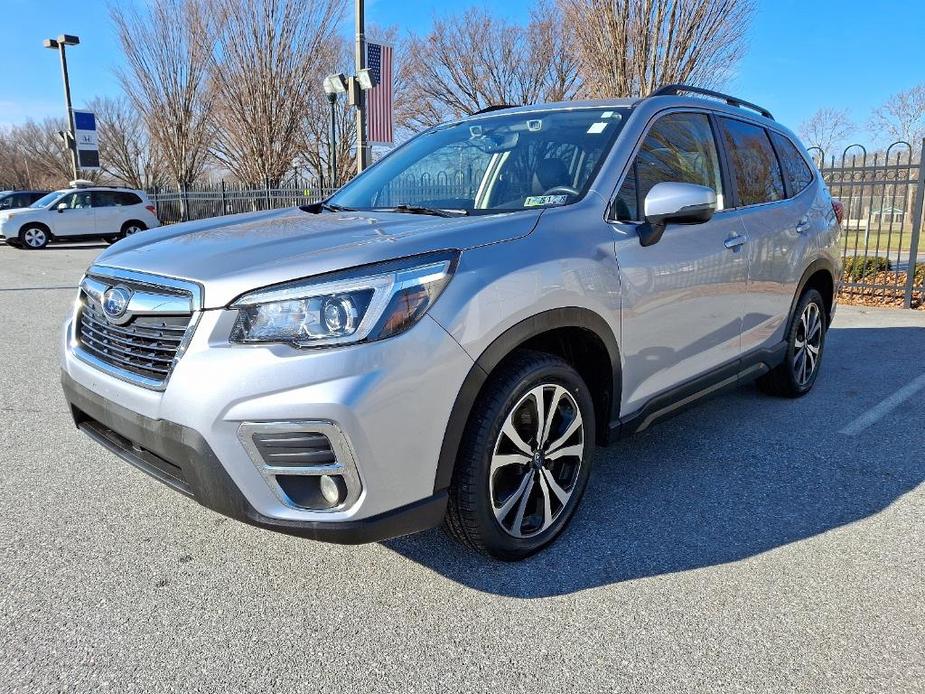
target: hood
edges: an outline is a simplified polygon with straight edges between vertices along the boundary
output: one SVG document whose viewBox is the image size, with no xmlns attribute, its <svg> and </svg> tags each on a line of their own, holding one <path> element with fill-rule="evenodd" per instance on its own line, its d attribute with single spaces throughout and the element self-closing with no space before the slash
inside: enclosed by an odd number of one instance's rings
<svg viewBox="0 0 925 694">
<path fill-rule="evenodd" d="M 0 211 L 0 221 L 8 219 L 12 217 L 36 211 L 35 208 L 27 207 L 20 208 L 15 208 L 7 210 Z"/>
<path fill-rule="evenodd" d="M 375 262 L 450 248 L 462 250 L 521 237 L 531 232 L 541 214 L 540 210 L 493 215 L 448 218 L 388 212 L 309 213 L 297 208 L 215 218 L 154 229 L 139 233 L 118 242 L 97 257 L 95 264 L 194 281 L 204 286 L 204 308 L 221 308 L 243 293 L 264 286 Z"/>
</svg>

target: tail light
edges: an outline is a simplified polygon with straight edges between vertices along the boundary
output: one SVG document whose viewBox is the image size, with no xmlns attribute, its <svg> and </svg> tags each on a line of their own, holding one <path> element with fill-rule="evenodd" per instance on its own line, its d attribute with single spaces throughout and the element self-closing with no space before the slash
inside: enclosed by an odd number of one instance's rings
<svg viewBox="0 0 925 694">
<path fill-rule="evenodd" d="M 843 220 L 844 214 L 844 207 L 842 202 L 837 199 L 832 199 L 832 208 L 838 223 L 841 224 Z"/>
<path fill-rule="evenodd" d="M 153 205 L 146 205 L 145 208 L 146 209 L 153 214 L 156 214 L 156 207 Z M 834 207 L 834 202 L 833 205 Z"/>
</svg>

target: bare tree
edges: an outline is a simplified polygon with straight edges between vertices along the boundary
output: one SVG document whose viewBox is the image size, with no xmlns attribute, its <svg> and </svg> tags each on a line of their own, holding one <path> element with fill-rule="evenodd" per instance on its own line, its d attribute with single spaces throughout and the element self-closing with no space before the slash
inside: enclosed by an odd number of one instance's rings
<svg viewBox="0 0 925 694">
<path fill-rule="evenodd" d="M 29 167 L 28 176 L 33 186 L 42 187 L 61 187 L 74 177 L 70 155 L 58 133 L 67 129 L 64 119 L 48 118 L 38 122 L 30 120 L 11 129 L 10 137 L 14 150 L 23 160 L 23 164 Z M 82 175 L 95 180 L 98 175 L 82 171 Z"/>
<path fill-rule="evenodd" d="M 300 145 L 300 159 L 312 176 L 327 187 L 339 187 L 355 173 L 354 149 L 356 141 L 355 117 L 353 110 L 341 96 L 335 103 L 334 114 L 336 145 L 335 149 L 337 168 L 332 182 L 330 175 L 331 155 L 330 147 L 331 133 L 331 106 L 321 86 L 324 75 L 340 72 L 347 73 L 352 72 L 354 59 L 352 42 L 336 35 L 321 48 L 317 73 L 310 77 L 311 87 L 308 93 L 303 121 L 302 139 Z"/>
<path fill-rule="evenodd" d="M 143 189 L 150 188 L 162 182 L 164 175 L 164 167 L 154 144 L 151 140 L 142 115 L 126 97 L 113 98 L 104 97 L 95 99 L 88 103 L 88 108 L 94 112 L 97 120 L 101 167 L 106 174 L 115 180 L 134 188 Z"/>
<path fill-rule="evenodd" d="M 904 141 L 910 144 L 914 150 L 919 151 L 925 132 L 925 82 L 892 96 L 872 113 L 868 126 L 875 136 L 880 136 L 883 140 L 896 141 Z"/>
<path fill-rule="evenodd" d="M 664 84 L 677 83 L 708 87 L 720 85 L 729 78 L 745 47 L 746 31 L 754 10 L 752 0 L 558 0 L 565 22 L 574 38 L 585 82 L 584 93 L 594 97 L 643 97 Z"/>
<path fill-rule="evenodd" d="M 278 182 L 292 167 L 297 150 L 309 92 L 317 89 L 321 82 L 309 82 L 308 75 L 318 75 L 323 46 L 331 40 L 343 12 L 344 0 L 204 0 L 208 12 L 216 18 L 215 56 L 211 71 L 212 87 L 217 98 L 214 112 L 216 135 L 213 150 L 218 160 L 240 180 L 251 183 Z"/>
<path fill-rule="evenodd" d="M 32 170 L 33 166 L 30 158 L 26 156 L 16 138 L 15 128 L 9 128 L 0 131 L 0 190 L 32 188 L 38 185 L 33 182 Z"/>
<path fill-rule="evenodd" d="M 837 146 L 843 145 L 856 129 L 847 110 L 842 110 L 831 108 L 820 108 L 811 117 L 801 123 L 799 127 L 799 133 L 806 147 L 817 147 L 828 157 L 835 155 Z"/>
<path fill-rule="evenodd" d="M 172 180 L 179 185 L 189 185 L 202 174 L 206 165 L 211 136 L 210 121 L 212 97 L 207 89 L 208 74 L 211 63 L 211 39 L 214 21 L 204 10 L 201 0 L 146 0 L 143 7 L 127 2 L 111 5 L 110 10 L 128 65 L 118 72 L 125 93 L 143 117 L 152 140 L 161 156 Z"/>
<path fill-rule="evenodd" d="M 535 9 L 528 24 L 523 26 L 498 18 L 482 8 L 471 8 L 460 14 L 435 21 L 431 32 L 426 37 L 410 39 L 406 54 L 409 58 L 407 72 L 398 71 L 401 79 L 407 79 L 409 91 L 417 96 L 418 103 L 402 116 L 411 127 L 431 125 L 444 119 L 473 113 L 488 106 L 504 104 L 521 104 L 568 99 L 574 96 L 581 86 L 577 63 L 562 32 L 562 24 L 550 5 L 543 3 Z"/>
</svg>

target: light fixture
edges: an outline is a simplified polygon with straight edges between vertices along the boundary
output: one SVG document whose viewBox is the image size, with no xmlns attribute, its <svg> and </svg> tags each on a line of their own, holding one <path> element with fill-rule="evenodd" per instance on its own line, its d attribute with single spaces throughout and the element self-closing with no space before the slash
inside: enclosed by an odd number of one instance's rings
<svg viewBox="0 0 925 694">
<path fill-rule="evenodd" d="M 342 73 L 328 75 L 323 82 L 323 87 L 326 94 L 330 96 L 339 94 L 346 93 L 347 89 L 347 77 Z"/>
<path fill-rule="evenodd" d="M 376 80 L 371 70 L 367 68 L 368 69 L 361 69 L 358 73 L 356 79 L 361 89 L 365 91 L 374 88 L 376 85 Z"/>
</svg>

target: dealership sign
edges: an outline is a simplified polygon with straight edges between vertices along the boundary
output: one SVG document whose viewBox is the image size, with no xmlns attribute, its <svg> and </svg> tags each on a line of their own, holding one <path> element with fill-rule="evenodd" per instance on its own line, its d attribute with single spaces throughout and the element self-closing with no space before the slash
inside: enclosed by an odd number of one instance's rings
<svg viewBox="0 0 925 694">
<path fill-rule="evenodd" d="M 73 115 L 75 131 L 75 144 L 78 154 L 79 168 L 85 170 L 98 170 L 100 166 L 96 121 L 94 112 L 73 110 Z"/>
</svg>

